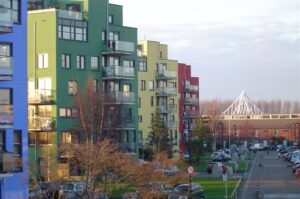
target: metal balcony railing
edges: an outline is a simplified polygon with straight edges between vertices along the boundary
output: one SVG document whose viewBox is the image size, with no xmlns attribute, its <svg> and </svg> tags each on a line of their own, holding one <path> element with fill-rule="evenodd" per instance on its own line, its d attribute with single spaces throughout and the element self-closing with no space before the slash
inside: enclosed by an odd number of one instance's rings
<svg viewBox="0 0 300 199">
<path fill-rule="evenodd" d="M 14 121 L 13 118 L 13 106 L 11 105 L 0 105 L 0 128 L 12 128 L 13 126 Z"/>
<path fill-rule="evenodd" d="M 163 113 L 168 113 L 175 112 L 177 111 L 177 107 L 176 104 L 164 104 L 162 105 L 157 105 L 157 111 Z"/>
<path fill-rule="evenodd" d="M 134 68 L 132 67 L 113 66 L 112 66 L 108 66 L 110 67 L 104 67 L 103 70 L 103 78 L 106 79 L 133 79 L 134 77 Z"/>
<path fill-rule="evenodd" d="M 53 117 L 42 117 L 38 116 L 36 117 L 29 117 L 28 120 L 28 129 L 31 131 L 50 131 L 54 130 L 55 126 L 55 121 Z"/>
<path fill-rule="evenodd" d="M 176 95 L 177 93 L 177 88 L 171 87 L 158 87 L 157 90 L 157 94 L 160 95 Z"/>
<path fill-rule="evenodd" d="M 11 32 L 12 30 L 13 22 L 12 13 L 13 15 L 11 8 L 11 1 L 9 0 L 0 0 L 0 33 Z"/>
<path fill-rule="evenodd" d="M 126 104 L 133 104 L 135 101 L 135 93 L 133 92 L 122 92 L 106 91 L 105 94 L 105 102 L 108 103 Z"/>
<path fill-rule="evenodd" d="M 0 80 L 11 80 L 13 76 L 13 57 L 0 56 Z"/>
<path fill-rule="evenodd" d="M 29 90 L 28 93 L 28 103 L 31 104 L 53 104 L 54 102 L 54 90 L 48 89 L 39 89 L 37 90 Z"/>
<path fill-rule="evenodd" d="M 83 16 L 82 12 L 73 11 L 69 10 L 58 10 L 58 17 L 61 18 L 67 19 L 78 20 L 83 20 Z"/>
<path fill-rule="evenodd" d="M 199 91 L 199 87 L 196 85 L 185 85 L 185 90 L 187 91 L 198 92 Z"/>
<path fill-rule="evenodd" d="M 189 98 L 185 98 L 185 103 L 188 104 L 198 104 L 199 103 L 199 99 L 197 98 L 191 98 L 187 97 Z"/>
<path fill-rule="evenodd" d="M 157 70 L 156 73 L 156 78 L 159 79 L 176 79 L 177 77 L 176 71 L 162 70 Z"/>
<path fill-rule="evenodd" d="M 131 54 L 135 52 L 135 46 L 133 42 L 124 41 L 116 40 L 108 40 L 106 44 L 106 49 L 104 49 L 104 54 Z"/>
</svg>

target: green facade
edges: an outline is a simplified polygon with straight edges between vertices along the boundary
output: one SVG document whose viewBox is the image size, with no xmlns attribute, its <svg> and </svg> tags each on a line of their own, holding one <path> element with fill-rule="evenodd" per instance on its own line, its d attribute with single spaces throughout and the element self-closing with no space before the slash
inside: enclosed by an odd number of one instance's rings
<svg viewBox="0 0 300 199">
<path fill-rule="evenodd" d="M 121 150 L 138 155 L 137 134 L 138 125 L 136 115 L 138 115 L 137 102 L 137 72 L 136 68 L 137 58 L 136 52 L 137 42 L 137 29 L 123 26 L 122 6 L 109 4 L 108 1 L 97 1 L 93 0 L 71 1 L 61 0 L 59 1 L 44 1 L 42 6 L 47 9 L 34 10 L 28 12 L 28 80 L 29 104 L 28 108 L 29 120 L 30 143 L 29 148 L 31 166 L 35 167 L 34 163 L 42 164 L 49 155 L 56 156 L 58 161 L 57 149 L 61 142 L 69 142 L 68 133 L 61 132 L 68 132 L 77 125 L 76 110 L 73 109 L 75 96 L 71 94 L 77 86 L 78 90 L 85 87 L 88 77 L 92 77 L 97 85 L 98 91 L 110 96 L 112 100 L 105 105 L 118 108 L 118 117 L 121 121 L 112 128 L 117 135 Z M 34 4 L 29 7 L 35 9 Z M 126 120 L 122 118 L 131 118 Z"/>
</svg>

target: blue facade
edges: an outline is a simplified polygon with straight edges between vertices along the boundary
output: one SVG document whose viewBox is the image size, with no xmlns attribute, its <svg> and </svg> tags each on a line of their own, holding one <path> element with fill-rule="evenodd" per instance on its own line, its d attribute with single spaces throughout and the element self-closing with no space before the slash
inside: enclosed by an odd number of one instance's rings
<svg viewBox="0 0 300 199">
<path fill-rule="evenodd" d="M 0 87 L 0 199 L 12 198 L 10 199 L 28 199 L 28 144 L 27 121 L 27 45 L 27 0 L 0 0 Z"/>
</svg>

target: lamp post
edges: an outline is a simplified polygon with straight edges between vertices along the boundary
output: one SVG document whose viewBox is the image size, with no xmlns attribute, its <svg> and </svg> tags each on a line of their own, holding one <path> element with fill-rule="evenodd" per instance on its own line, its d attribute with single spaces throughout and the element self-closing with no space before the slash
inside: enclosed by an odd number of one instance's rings
<svg viewBox="0 0 300 199">
<path fill-rule="evenodd" d="M 224 150 L 224 136 L 223 127 L 223 123 L 221 122 L 218 124 L 221 126 L 222 140 L 222 147 Z"/>
</svg>

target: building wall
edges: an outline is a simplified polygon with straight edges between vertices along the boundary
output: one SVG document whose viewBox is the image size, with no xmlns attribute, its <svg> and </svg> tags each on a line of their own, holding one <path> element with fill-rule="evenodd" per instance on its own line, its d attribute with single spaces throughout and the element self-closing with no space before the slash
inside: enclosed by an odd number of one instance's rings
<svg viewBox="0 0 300 199">
<path fill-rule="evenodd" d="M 0 81 L 0 88 L 12 88 L 13 125 L 10 128 L 6 128 L 0 125 L 0 130 L 5 132 L 4 149 L 9 152 L 14 152 L 14 130 L 21 130 L 21 157 L 15 157 L 22 160 L 22 170 L 11 173 L 10 174 L 0 173 L 0 198 L 28 198 L 28 175 L 27 171 L 28 165 L 27 120 L 27 81 L 26 70 L 27 56 L 26 43 L 27 9 L 26 1 L 18 1 L 20 6 L 20 23 L 14 23 L 12 27 L 12 31 L 8 33 L 0 33 L 0 42 L 10 42 L 12 47 L 13 67 L 13 73 L 12 80 Z M 0 18 L 2 17 L 0 13 Z"/>
<path fill-rule="evenodd" d="M 155 114 L 157 110 L 160 114 L 165 116 L 167 121 L 169 121 L 173 115 L 175 119 L 172 128 L 169 127 L 169 135 L 173 140 L 173 149 L 177 154 L 178 150 L 179 138 L 178 103 L 178 82 L 177 78 L 178 70 L 178 65 L 177 61 L 168 59 L 168 46 L 155 41 L 139 41 L 139 45 L 140 45 L 142 49 L 139 56 L 147 59 L 147 71 L 139 71 L 138 77 L 139 79 L 139 95 L 140 101 L 139 116 L 142 117 L 142 121 L 139 123 L 140 137 L 142 138 L 141 143 L 144 147 L 147 146 L 148 141 L 149 141 L 148 137 L 151 132 L 151 119 Z M 169 79 L 165 80 L 168 87 L 172 83 L 176 84 L 175 94 L 169 95 L 162 95 L 164 96 L 158 94 L 158 81 L 160 81 L 157 77 L 157 63 L 166 64 L 167 66 L 167 71 L 174 74 L 174 78 Z M 175 111 L 166 113 L 159 111 L 162 101 L 159 102 L 157 101 L 162 98 L 166 99 L 165 103 L 169 104 L 172 98 L 174 102 Z M 153 90 L 149 90 L 149 84 L 150 80 L 154 82 Z M 145 90 L 141 90 L 141 81 L 145 81 Z M 151 105 L 151 97 L 153 97 L 153 105 Z"/>
<path fill-rule="evenodd" d="M 187 150 L 187 143 L 188 137 L 187 133 L 188 127 L 186 122 L 184 121 L 188 118 L 183 117 L 186 115 L 189 116 L 190 126 L 191 132 L 189 133 L 193 134 L 192 132 L 195 127 L 195 120 L 196 118 L 199 114 L 199 78 L 197 77 L 192 77 L 191 74 L 191 66 L 183 63 L 179 63 L 178 66 L 178 70 L 179 96 L 180 94 L 179 103 L 179 114 L 180 120 L 179 118 L 180 123 L 179 127 L 180 135 L 180 151 L 182 152 L 186 152 Z M 187 95 L 191 95 L 196 97 L 196 100 L 192 100 L 193 103 L 189 103 L 186 99 Z M 188 86 L 191 85 L 191 87 Z"/>
</svg>

